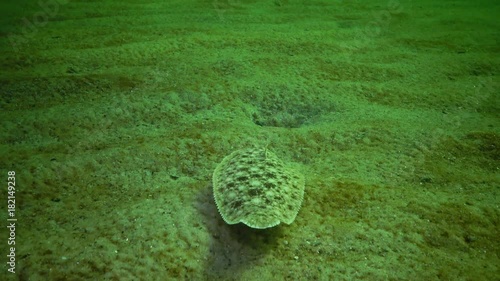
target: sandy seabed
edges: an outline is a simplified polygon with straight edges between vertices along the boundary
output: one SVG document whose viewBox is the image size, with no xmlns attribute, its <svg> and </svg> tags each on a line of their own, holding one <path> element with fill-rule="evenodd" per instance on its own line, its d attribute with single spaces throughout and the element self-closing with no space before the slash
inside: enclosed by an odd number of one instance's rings
<svg viewBox="0 0 500 281">
<path fill-rule="evenodd" d="M 500 5 L 495 1 L 326 1 L 279 0 L 103 1 L 28 0 L 2 6 L 0 51 L 0 176 L 4 185 L 0 210 L 5 218 L 1 232 L 2 280 L 500 280 L 500 141 L 499 98 L 500 40 Z M 212 197 L 212 172 L 219 162 L 235 149 L 263 145 L 303 173 L 307 181 L 304 202 L 294 223 L 263 230 L 223 223 Z M 15 171 L 15 219 L 15 273 L 10 273 L 7 219 L 8 171 Z"/>
</svg>

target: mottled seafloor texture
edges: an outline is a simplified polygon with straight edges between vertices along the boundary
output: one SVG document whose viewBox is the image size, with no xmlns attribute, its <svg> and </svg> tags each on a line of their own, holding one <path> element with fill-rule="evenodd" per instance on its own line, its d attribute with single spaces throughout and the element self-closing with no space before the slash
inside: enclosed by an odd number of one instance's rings
<svg viewBox="0 0 500 281">
<path fill-rule="evenodd" d="M 498 1 L 322 0 L 171 0 L 124 1 L 42 0 L 23 0 L 0 3 L 0 169 L 2 223 L 0 229 L 0 280 L 417 280 L 500 280 L 500 142 L 499 133 L 500 5 Z M 211 176 L 218 163 L 232 151 L 251 146 L 267 147 L 286 163 L 290 163 L 305 176 L 306 191 L 302 207 L 293 224 L 262 230 L 224 223 L 214 203 Z M 7 171 L 16 171 L 15 275 L 7 271 Z"/>
</svg>

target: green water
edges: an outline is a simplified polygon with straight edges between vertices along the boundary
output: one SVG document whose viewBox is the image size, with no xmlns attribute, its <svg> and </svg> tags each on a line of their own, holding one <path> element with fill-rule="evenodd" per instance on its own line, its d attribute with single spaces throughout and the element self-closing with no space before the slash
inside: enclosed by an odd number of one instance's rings
<svg viewBox="0 0 500 281">
<path fill-rule="evenodd" d="M 500 280 L 499 133 L 500 5 L 495 1 L 301 1 L 297 0 L 101 1 L 42 0 L 0 4 L 0 176 L 4 184 L 0 209 L 5 218 L 1 233 L 2 280 Z M 225 223 L 218 212 L 212 194 L 212 174 L 216 166 L 234 150 L 255 146 L 266 147 L 305 176 L 305 196 L 294 223 L 261 230 Z M 15 222 L 15 230 L 6 227 Z"/>
</svg>

